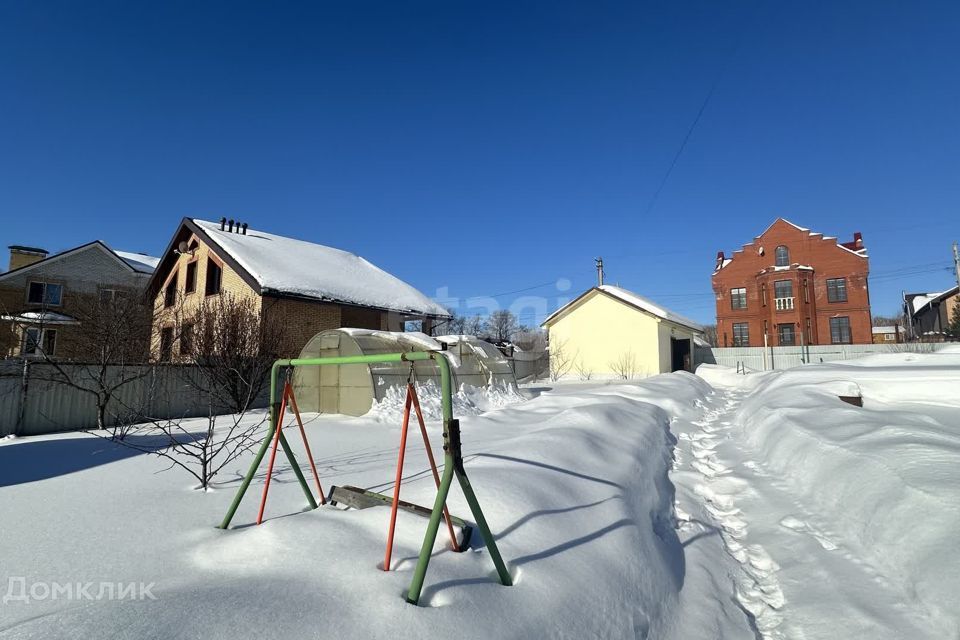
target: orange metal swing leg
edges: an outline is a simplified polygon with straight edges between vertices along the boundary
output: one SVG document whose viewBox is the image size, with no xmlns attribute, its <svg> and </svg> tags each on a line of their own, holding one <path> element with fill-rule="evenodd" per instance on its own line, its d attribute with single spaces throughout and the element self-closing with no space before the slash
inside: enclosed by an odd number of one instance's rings
<svg viewBox="0 0 960 640">
<path fill-rule="evenodd" d="M 269 463 L 260 505 L 257 518 L 257 525 L 262 523 L 266 503 L 279 442 L 286 406 L 287 395 L 285 390 L 281 401 L 276 424 Z"/>
<path fill-rule="evenodd" d="M 439 490 L 440 486 L 440 477 L 438 471 L 429 441 L 424 419 L 415 389 L 411 383 L 408 387 L 408 393 L 412 399 L 413 404 L 419 423 L 420 429 L 423 439 L 425 448 L 437 489 Z M 444 504 L 443 513 L 450 537 L 453 550 L 458 553 L 461 550 L 457 541 L 452 524 L 447 506 Z"/>
<path fill-rule="evenodd" d="M 440 485 L 440 478 L 430 446 L 422 413 L 415 389 L 412 383 L 408 383 L 407 393 L 403 415 L 400 446 L 398 457 L 398 462 L 387 542 L 383 566 L 383 571 L 389 571 L 391 561 L 403 468 L 410 415 L 411 405 L 415 408 L 428 459 L 435 482 L 438 489 Z M 443 506 L 443 513 L 451 540 L 452 547 L 456 551 L 460 550 L 446 505 Z"/>
<path fill-rule="evenodd" d="M 304 444 L 306 453 L 308 459 L 318 488 L 321 505 L 326 504 L 325 496 L 306 435 L 305 430 L 297 405 L 292 386 L 287 383 L 287 389 L 284 397 L 289 397 L 289 401 L 295 415 Z"/>
<path fill-rule="evenodd" d="M 401 482 L 409 420 L 412 400 L 408 391 L 405 404 L 402 423 L 401 436 L 394 490 L 388 534 L 387 543 L 383 566 L 383 571 L 389 571 L 392 553 Z"/>
</svg>

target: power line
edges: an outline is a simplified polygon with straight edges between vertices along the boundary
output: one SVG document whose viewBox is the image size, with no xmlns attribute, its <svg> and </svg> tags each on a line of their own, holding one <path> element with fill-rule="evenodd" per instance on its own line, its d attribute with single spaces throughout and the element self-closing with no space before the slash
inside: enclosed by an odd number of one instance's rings
<svg viewBox="0 0 960 640">
<path fill-rule="evenodd" d="M 718 85 L 724 74 L 727 66 L 739 50 L 743 35 L 742 31 L 738 36 L 729 54 L 722 64 L 693 121 L 687 131 L 665 174 L 653 195 L 645 211 L 645 217 L 651 213 L 659 197 L 684 151 L 694 131 L 702 117 L 714 94 Z"/>
</svg>

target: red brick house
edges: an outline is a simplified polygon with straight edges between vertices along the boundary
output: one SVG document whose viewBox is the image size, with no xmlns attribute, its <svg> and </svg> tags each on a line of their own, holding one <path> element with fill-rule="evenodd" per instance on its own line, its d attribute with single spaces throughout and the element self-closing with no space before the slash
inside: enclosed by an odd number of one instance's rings
<svg viewBox="0 0 960 640">
<path fill-rule="evenodd" d="M 852 241 L 842 243 L 779 218 L 760 235 L 727 258 L 722 251 L 718 253 L 712 281 L 717 307 L 717 338 L 719 346 L 763 346 L 767 344 L 775 346 L 841 344 L 867 344 L 873 342 L 868 283 L 869 265 L 861 234 L 856 232 Z"/>
</svg>

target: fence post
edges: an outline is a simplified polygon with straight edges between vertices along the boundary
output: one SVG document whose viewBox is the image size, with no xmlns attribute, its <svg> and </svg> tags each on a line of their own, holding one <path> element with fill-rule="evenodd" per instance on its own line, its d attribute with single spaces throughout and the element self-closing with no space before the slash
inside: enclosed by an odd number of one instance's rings
<svg viewBox="0 0 960 640">
<path fill-rule="evenodd" d="M 24 357 L 21 380 L 21 392 L 19 398 L 19 402 L 17 418 L 13 433 L 17 438 L 22 434 L 23 424 L 28 396 L 30 362 Z"/>
</svg>

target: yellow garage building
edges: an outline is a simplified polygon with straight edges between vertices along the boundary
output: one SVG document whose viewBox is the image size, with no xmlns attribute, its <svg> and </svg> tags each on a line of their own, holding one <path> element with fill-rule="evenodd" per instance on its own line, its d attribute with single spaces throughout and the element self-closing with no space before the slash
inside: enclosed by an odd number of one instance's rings
<svg viewBox="0 0 960 640">
<path fill-rule="evenodd" d="M 679 370 L 693 371 L 694 338 L 702 334 L 703 328 L 698 324 L 626 289 L 609 285 L 602 285 L 590 289 L 546 318 L 542 325 L 548 331 L 552 377 L 577 379 L 638 378 Z"/>
</svg>

